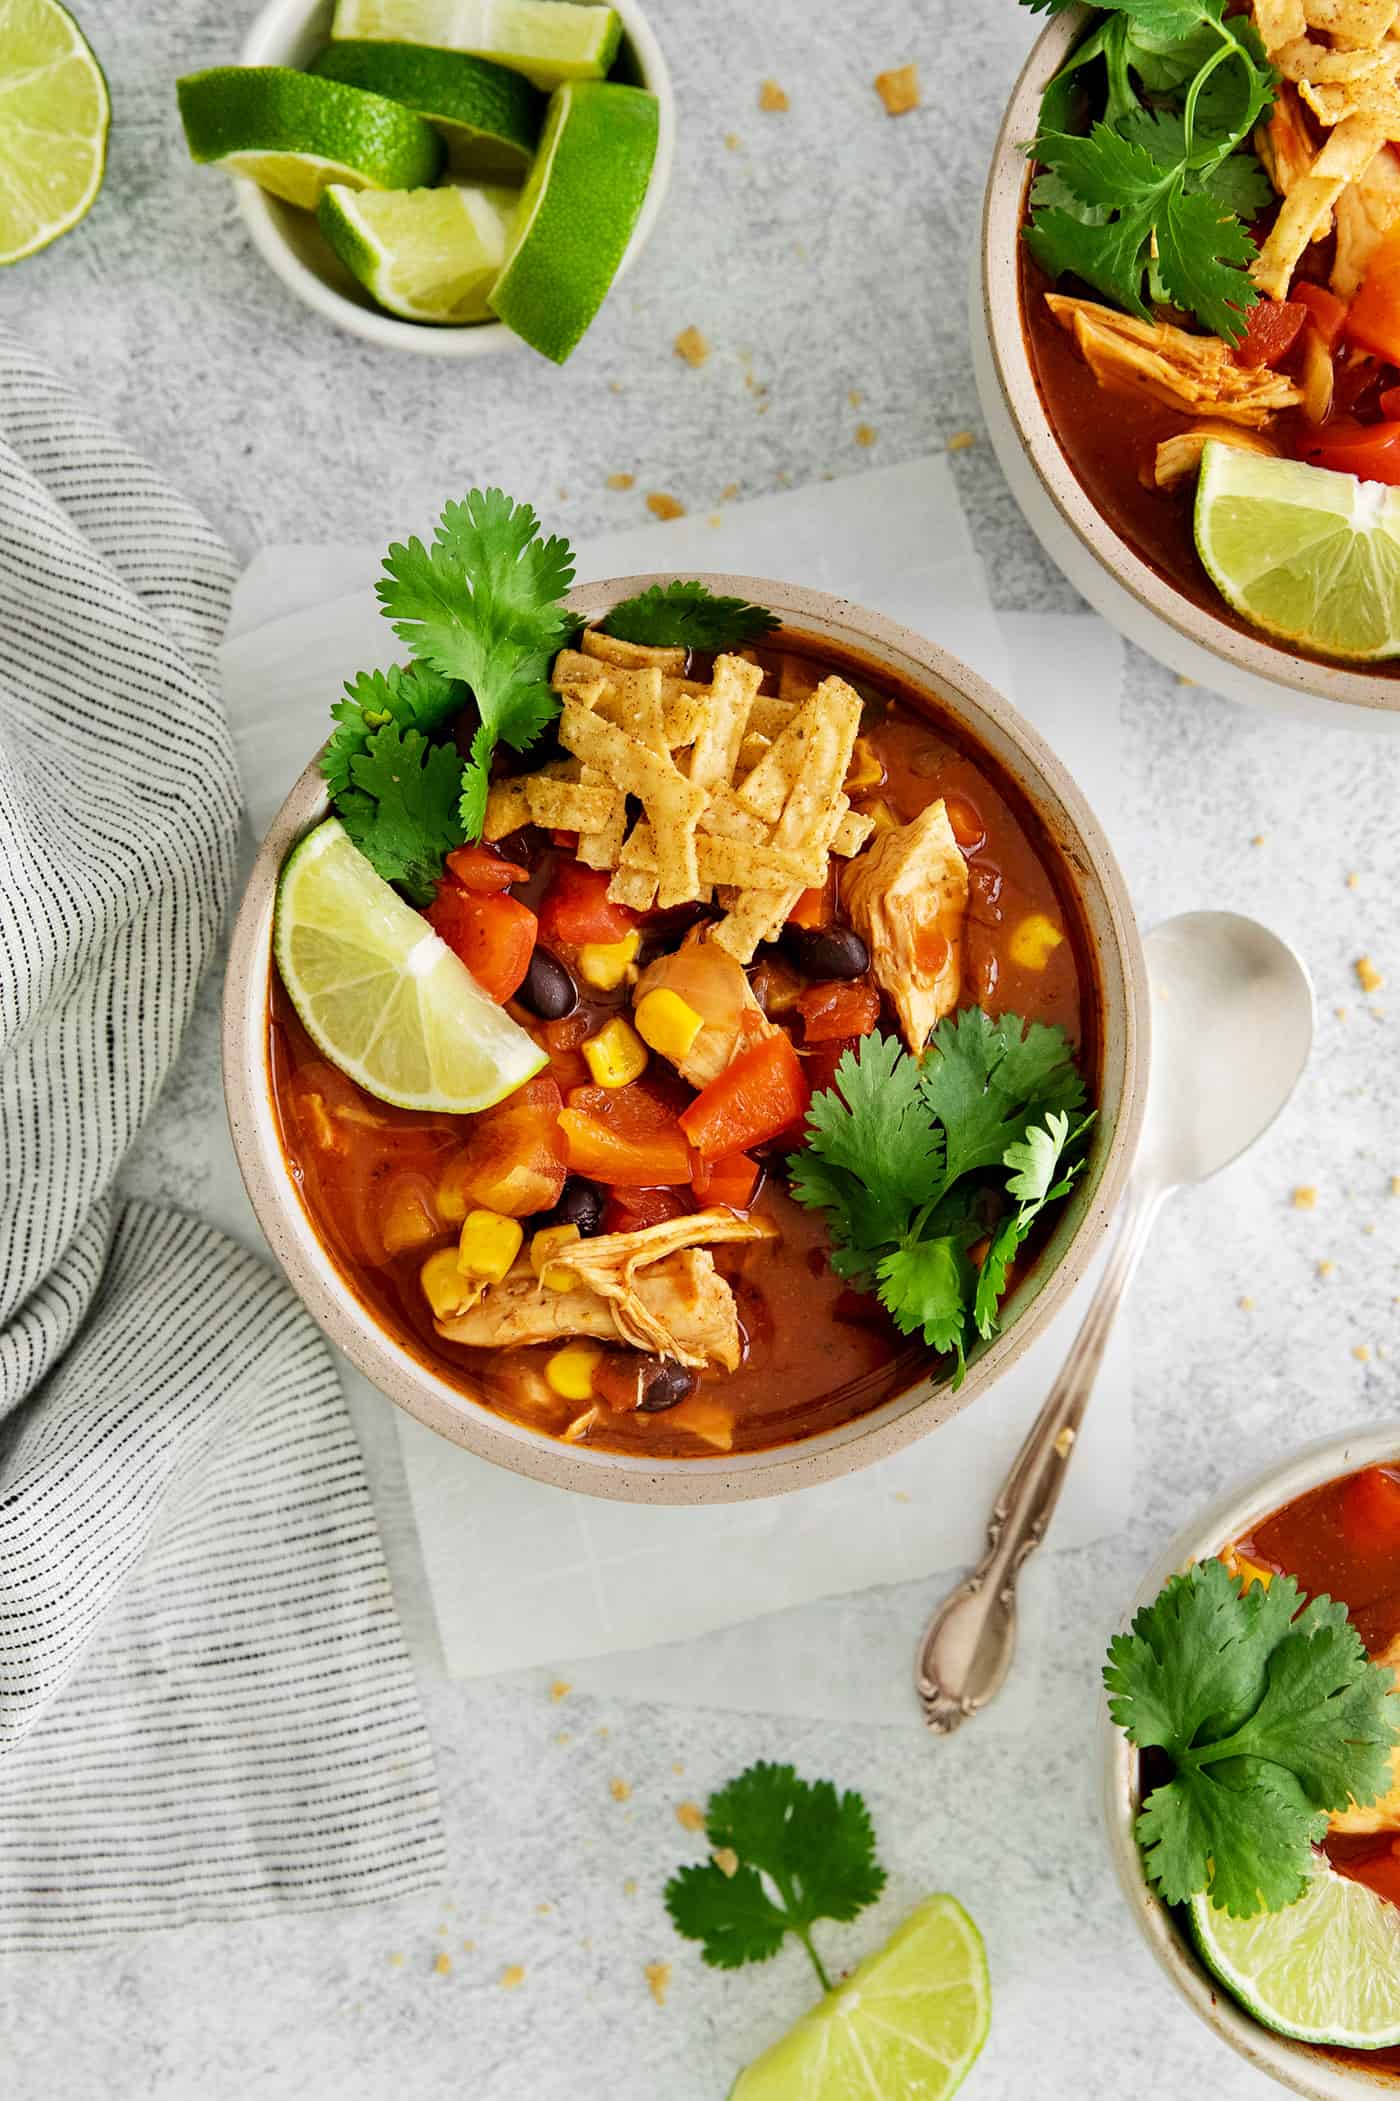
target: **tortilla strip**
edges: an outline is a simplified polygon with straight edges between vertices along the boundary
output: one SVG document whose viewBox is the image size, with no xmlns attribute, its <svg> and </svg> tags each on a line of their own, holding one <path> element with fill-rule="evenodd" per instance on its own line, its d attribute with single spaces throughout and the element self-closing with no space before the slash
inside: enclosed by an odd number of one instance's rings
<svg viewBox="0 0 1400 2101">
<path fill-rule="evenodd" d="M 1305 36 L 1308 24 L 1302 0 L 1254 0 L 1253 9 L 1254 24 L 1269 56 L 1273 58 L 1277 52 Z"/>
<path fill-rule="evenodd" d="M 1338 48 L 1375 48 L 1390 32 L 1400 10 L 1400 0 L 1304 0 L 1304 13 L 1309 28 L 1330 35 Z"/>
<path fill-rule="evenodd" d="M 1389 40 L 1374 49 L 1330 49 L 1307 37 L 1302 37 L 1273 54 L 1275 62 L 1289 80 L 1311 84 L 1337 84 L 1360 85 L 1382 76 L 1394 79 L 1398 53 L 1396 44 Z"/>
<path fill-rule="evenodd" d="M 1369 116 L 1346 116 L 1330 134 L 1306 176 L 1285 197 L 1276 221 L 1250 270 L 1251 279 L 1264 295 L 1281 300 L 1286 296 L 1294 270 L 1320 221 L 1328 220 L 1345 186 L 1365 171 L 1387 135 L 1386 125 Z M 1306 86 L 1299 91 L 1314 106 Z M 1229 420 L 1251 421 L 1255 419 L 1238 415 Z M 1339 89 L 1317 91 L 1335 94 Z M 1216 406 L 1215 413 L 1229 413 Z"/>
<path fill-rule="evenodd" d="M 875 830 L 874 820 L 863 812 L 851 810 L 842 817 L 831 840 L 830 851 L 844 858 L 855 857 Z"/>
<path fill-rule="evenodd" d="M 532 822 L 527 792 L 534 777 L 527 776 L 500 780 L 490 785 L 482 835 L 486 842 L 493 843 Z"/>
<path fill-rule="evenodd" d="M 742 803 L 769 822 L 777 822 L 799 777 L 805 772 L 807 751 L 814 738 L 823 751 L 829 748 L 828 730 L 836 723 L 848 726 L 842 768 L 835 781 L 838 791 L 859 725 L 861 705 L 858 695 L 838 676 L 826 678 L 809 699 L 801 705 L 755 769 L 739 784 L 737 792 Z"/>
<path fill-rule="evenodd" d="M 749 730 L 775 740 L 792 720 L 800 703 L 791 698 L 759 693 L 754 701 L 750 712 L 748 726 Z M 808 692 L 803 699 L 812 697 Z"/>
<path fill-rule="evenodd" d="M 588 766 L 596 766 L 622 793 L 638 796 L 657 837 L 659 858 L 658 903 L 663 908 L 694 900 L 700 887 L 694 833 L 705 806 L 705 793 L 684 778 L 668 755 L 664 757 L 566 697 L 559 733 L 561 743 Z"/>
<path fill-rule="evenodd" d="M 722 654 L 716 658 L 709 705 L 694 744 L 689 771 L 690 782 L 705 789 L 717 783 L 728 784 L 733 774 L 751 708 L 763 675 L 759 667 L 734 656 Z"/>
<path fill-rule="evenodd" d="M 586 785 L 582 782 L 552 780 L 542 773 L 528 778 L 526 788 L 530 821 L 545 828 L 594 834 L 606 828 L 613 816 L 618 797 L 611 785 Z"/>
<path fill-rule="evenodd" d="M 797 881 L 804 888 L 822 879 L 817 855 L 792 853 L 769 845 L 757 845 L 700 832 L 695 843 L 701 885 L 725 884 L 747 889 L 774 889 Z M 658 866 L 654 833 L 649 823 L 638 822 L 622 849 L 621 866 L 654 872 Z"/>
<path fill-rule="evenodd" d="M 656 898 L 656 878 L 655 873 L 644 869 L 619 867 L 613 874 L 606 893 L 609 901 L 640 911 L 651 910 Z M 627 847 L 625 842 L 621 852 L 626 853 Z"/>
<path fill-rule="evenodd" d="M 816 847 L 814 863 L 824 867 L 826 851 L 850 808 L 842 788 L 860 721 L 861 705 L 858 695 L 843 680 L 828 677 L 773 748 L 775 752 L 791 734 L 802 737 L 802 760 L 771 837 L 773 847 L 795 852 Z M 746 891 L 711 936 L 741 962 L 748 963 L 761 940 L 776 938 L 807 882 L 774 891 Z M 748 802 L 747 782 L 740 791 L 741 800 Z"/>
<path fill-rule="evenodd" d="M 580 638 L 580 653 L 596 660 L 624 668 L 655 666 L 664 672 L 680 675 L 684 673 L 687 652 L 683 647 L 638 644 L 608 635 L 598 629 L 587 629 Z"/>
</svg>

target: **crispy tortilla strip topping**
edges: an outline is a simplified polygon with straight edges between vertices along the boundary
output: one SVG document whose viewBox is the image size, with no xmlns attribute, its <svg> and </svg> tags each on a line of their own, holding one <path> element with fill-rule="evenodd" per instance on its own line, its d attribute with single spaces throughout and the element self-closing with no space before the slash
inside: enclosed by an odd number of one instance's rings
<svg viewBox="0 0 1400 2101">
<path fill-rule="evenodd" d="M 1319 146 L 1308 114 L 1291 82 L 1282 82 L 1268 120 L 1255 128 L 1254 143 L 1275 190 L 1285 197 L 1310 170 Z"/>
<path fill-rule="evenodd" d="M 731 782 L 753 704 L 762 678 L 761 667 L 732 656 L 717 658 L 709 705 L 694 740 L 689 775 L 692 784 L 706 788 Z"/>
<path fill-rule="evenodd" d="M 1297 182 L 1284 200 L 1276 220 L 1249 273 L 1261 292 L 1277 300 L 1285 297 L 1296 266 L 1319 226 L 1327 224 L 1345 188 L 1367 170 L 1387 135 L 1386 125 L 1369 116 L 1347 115 L 1337 122 L 1305 177 Z M 1309 90 L 1305 84 L 1300 91 L 1316 110 L 1316 97 L 1346 93 L 1336 88 Z M 1400 100 L 1397 96 L 1397 113 L 1400 117 Z"/>
<path fill-rule="evenodd" d="M 543 774 L 527 778 L 527 798 L 530 820 L 540 826 L 584 833 L 595 831 L 607 824 L 613 813 L 616 800 L 615 791 L 605 784 L 586 786 L 580 781 L 553 780 Z"/>
<path fill-rule="evenodd" d="M 489 790 L 482 837 L 488 843 L 494 843 L 531 822 L 528 792 L 530 777 L 525 776 L 498 781 L 492 784 Z"/>
<path fill-rule="evenodd" d="M 644 645 L 615 638 L 599 630 L 589 629 L 580 637 L 580 650 L 584 655 L 615 666 L 630 668 L 654 665 L 665 673 L 684 674 L 687 653 L 684 647 Z"/>
<path fill-rule="evenodd" d="M 588 766 L 595 767 L 621 794 L 634 794 L 642 804 L 658 841 L 658 901 L 662 908 L 694 900 L 700 888 L 695 846 L 696 826 L 705 806 L 704 792 L 685 779 L 668 753 L 664 757 L 566 695 L 559 730 L 560 743 Z"/>
<path fill-rule="evenodd" d="M 1304 12 L 1308 28 L 1331 37 L 1338 46 L 1363 49 L 1375 47 L 1390 33 L 1400 9 L 1400 0 L 1304 0 Z"/>
<path fill-rule="evenodd" d="M 1267 52 L 1271 57 L 1279 50 L 1305 36 L 1308 26 L 1303 0 L 1253 0 L 1254 23 Z"/>
<path fill-rule="evenodd" d="M 1223 422 L 1205 421 L 1186 431 L 1159 441 L 1155 453 L 1154 478 L 1158 488 L 1174 488 L 1198 473 L 1205 443 L 1212 439 L 1266 456 L 1277 456 L 1277 447 L 1260 433 Z"/>
<path fill-rule="evenodd" d="M 1215 336 L 1195 335 L 1168 323 L 1144 322 L 1095 302 L 1051 293 L 1045 297 L 1058 322 L 1073 334 L 1081 353 L 1102 386 L 1128 394 L 1144 395 L 1170 407 L 1256 428 L 1266 424 L 1277 411 L 1297 404 L 1301 397 L 1299 387 L 1286 375 L 1266 367 L 1248 368 L 1237 363 L 1228 345 Z M 1290 197 L 1281 208 L 1279 224 L 1294 202 Z"/>
<path fill-rule="evenodd" d="M 957 1007 L 960 992 L 963 944 L 969 890 L 968 865 L 956 841 L 942 798 L 928 805 L 912 823 L 880 833 L 869 850 L 844 878 L 843 893 L 852 924 L 867 942 L 875 977 L 894 1003 L 909 1049 L 920 1055 L 938 1021 Z"/>
</svg>

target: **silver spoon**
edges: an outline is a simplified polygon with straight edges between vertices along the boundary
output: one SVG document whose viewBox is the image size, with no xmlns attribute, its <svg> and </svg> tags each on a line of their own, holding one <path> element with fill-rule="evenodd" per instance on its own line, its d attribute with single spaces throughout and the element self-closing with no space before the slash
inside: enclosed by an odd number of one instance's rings
<svg viewBox="0 0 1400 2101">
<path fill-rule="evenodd" d="M 919 1646 L 915 1679 L 927 1726 L 937 1734 L 949 1734 L 992 1700 L 1005 1680 L 1016 1646 L 1015 1590 L 1020 1568 L 1046 1535 L 1112 1325 L 1165 1198 L 1178 1188 L 1207 1178 L 1232 1163 L 1261 1137 L 1285 1107 L 1307 1063 L 1313 1035 L 1313 991 L 1303 963 L 1284 941 L 1251 918 L 1205 910 L 1179 916 L 1154 929 L 1145 942 L 1152 1001 L 1151 1079 L 1143 1134 L 1110 1255 L 1069 1355 L 999 1493 L 989 1521 L 987 1555 L 936 1611 Z"/>
</svg>

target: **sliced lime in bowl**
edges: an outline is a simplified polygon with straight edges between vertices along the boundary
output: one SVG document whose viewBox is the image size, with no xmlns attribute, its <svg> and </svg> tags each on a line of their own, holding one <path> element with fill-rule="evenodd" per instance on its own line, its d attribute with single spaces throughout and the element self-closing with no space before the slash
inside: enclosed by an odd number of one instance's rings
<svg viewBox="0 0 1400 2101">
<path fill-rule="evenodd" d="M 308 834 L 290 853 L 279 877 L 274 923 L 274 954 L 284 985 L 308 1033 L 338 1068 L 377 1098 L 405 1108 L 456 1114 L 476 1114 L 512 1093 L 549 1061 L 530 1036 L 481 990 L 459 959 L 354 846 L 339 820 L 330 817 Z"/>
<path fill-rule="evenodd" d="M 491 319 L 487 298 L 504 262 L 518 193 L 509 189 L 448 184 L 440 188 L 383 192 L 357 191 L 335 185 L 324 191 L 318 209 L 318 221 L 331 247 L 381 307 L 403 319 L 437 325 L 469 324 Z"/>
<path fill-rule="evenodd" d="M 403 43 L 371 41 L 333 41 L 312 63 L 312 73 L 399 102 L 430 122 L 443 137 L 453 172 L 482 179 L 524 180 L 538 139 L 546 106 L 539 92 L 517 72 L 495 63 L 456 52 Z"/>
<path fill-rule="evenodd" d="M 0 266 L 13 263 L 43 248 L 76 225 L 86 215 L 100 190 L 105 170 L 110 104 L 103 72 L 72 16 L 54 0 L 0 0 Z"/>
<path fill-rule="evenodd" d="M 403 104 L 287 67 L 215 67 L 177 81 L 180 110 L 191 157 L 247 177 L 293 206 L 313 211 L 323 191 L 333 183 L 355 188 L 412 189 L 433 183 L 441 168 L 445 148 L 433 128 Z"/>
<path fill-rule="evenodd" d="M 603 79 L 616 57 L 621 37 L 621 21 L 612 8 L 569 0 L 337 0 L 331 33 L 334 40 L 384 40 L 439 48 L 488 58 L 521 74 L 546 92 L 569 80 Z"/>
<path fill-rule="evenodd" d="M 1400 2045 L 1400 1909 L 1362 1885 L 1321 1864 L 1302 1897 L 1282 1910 L 1238 1920 L 1217 1909 L 1203 1893 L 1192 1900 L 1187 1913 L 1190 1935 L 1206 1966 L 1255 2020 L 1277 2034 L 1307 2043 L 1370 2050 Z"/>
</svg>

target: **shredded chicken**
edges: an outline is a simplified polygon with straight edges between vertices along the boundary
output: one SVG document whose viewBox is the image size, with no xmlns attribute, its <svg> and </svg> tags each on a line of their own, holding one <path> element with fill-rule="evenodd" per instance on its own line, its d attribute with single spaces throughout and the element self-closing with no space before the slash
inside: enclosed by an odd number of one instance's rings
<svg viewBox="0 0 1400 2101">
<path fill-rule="evenodd" d="M 1333 292 L 1349 300 L 1359 288 L 1374 249 L 1400 219 L 1400 157 L 1391 144 L 1380 147 L 1363 175 L 1344 190 L 1335 205 L 1336 245 L 1330 282 Z"/>
<path fill-rule="evenodd" d="M 868 945 L 874 976 L 893 1001 L 909 1048 L 920 1054 L 938 1021 L 957 1007 L 961 983 L 962 954 L 968 897 L 968 869 L 949 822 L 945 804 L 941 798 L 927 806 L 912 823 L 877 833 L 867 852 L 852 864 L 843 884 L 843 899 L 853 925 Z"/>
<path fill-rule="evenodd" d="M 734 1371 L 742 1356 L 736 1304 L 728 1282 L 717 1273 L 707 1245 L 771 1238 L 776 1230 L 769 1222 L 714 1208 L 622 1234 L 601 1236 L 572 1245 L 560 1260 L 576 1281 L 564 1292 L 545 1287 L 527 1264 L 519 1264 L 502 1283 L 488 1286 L 477 1305 L 436 1326 L 444 1338 L 476 1347 L 509 1348 L 580 1334 L 653 1352 L 697 1368 L 713 1362 Z"/>
<path fill-rule="evenodd" d="M 1270 440 L 1255 431 L 1232 424 L 1208 420 L 1158 442 L 1155 455 L 1154 478 L 1158 488 L 1176 487 L 1198 473 L 1205 442 L 1213 439 L 1240 449 L 1268 456 L 1276 456 L 1276 447 Z"/>
<path fill-rule="evenodd" d="M 1280 85 L 1269 120 L 1255 128 L 1254 143 L 1271 181 L 1280 195 L 1286 196 L 1310 170 L 1318 149 L 1310 119 L 1292 83 L 1285 81 Z"/>
<path fill-rule="evenodd" d="M 1300 388 L 1289 377 L 1266 366 L 1250 368 L 1239 365 L 1226 343 L 1214 335 L 1194 335 L 1171 324 L 1141 321 L 1097 303 L 1057 294 L 1045 295 L 1054 317 L 1070 332 L 1100 384 L 1127 395 L 1144 395 L 1171 408 L 1256 428 L 1264 426 L 1278 410 L 1298 405 Z"/>
<path fill-rule="evenodd" d="M 743 967 L 728 951 L 705 939 L 697 928 L 675 953 L 658 957 L 644 969 L 632 993 L 635 1005 L 652 990 L 671 989 L 702 1017 L 703 1026 L 685 1057 L 670 1060 L 683 1078 L 699 1090 L 723 1073 L 739 1051 L 775 1032 L 754 995 Z"/>
</svg>

